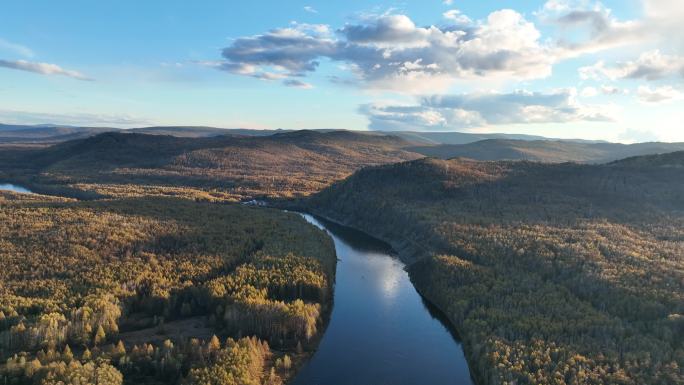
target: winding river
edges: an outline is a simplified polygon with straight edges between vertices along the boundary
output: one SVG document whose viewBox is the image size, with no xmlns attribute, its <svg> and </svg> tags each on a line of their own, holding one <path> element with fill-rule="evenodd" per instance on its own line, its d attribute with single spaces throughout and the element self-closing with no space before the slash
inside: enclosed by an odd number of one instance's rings
<svg viewBox="0 0 684 385">
<path fill-rule="evenodd" d="M 316 352 L 300 371 L 290 384 L 299 385 L 474 385 L 460 342 L 450 330 L 439 311 L 423 300 L 410 281 L 404 265 L 394 254 L 388 245 L 361 232 L 306 214 L 302 214 L 307 221 L 326 231 L 333 238 L 338 259 L 333 307 L 329 323 Z M 10 184 L 0 184 L 0 189 L 23 193 L 32 193 L 28 189 Z"/>
<path fill-rule="evenodd" d="M 292 383 L 296 385 L 406 385 L 431 384 L 473 385 L 460 342 L 441 319 L 440 314 L 422 299 L 413 286 L 401 261 L 396 258 L 388 245 L 358 231 L 307 215 L 303 215 L 307 221 L 327 231 L 333 238 L 338 258 L 333 308 L 329 324 L 317 350 L 311 359 L 300 371 Z"/>
</svg>

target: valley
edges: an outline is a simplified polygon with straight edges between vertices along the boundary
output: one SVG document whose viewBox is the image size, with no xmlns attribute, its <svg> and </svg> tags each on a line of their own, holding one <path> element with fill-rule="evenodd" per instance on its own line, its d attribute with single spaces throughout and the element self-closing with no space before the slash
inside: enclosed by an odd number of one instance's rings
<svg viewBox="0 0 684 385">
<path fill-rule="evenodd" d="M 661 154 L 677 144 L 630 146 L 601 144 L 605 149 L 587 157 L 587 149 L 595 144 L 525 141 L 527 147 L 544 148 L 542 162 L 427 158 L 422 154 L 446 144 L 420 148 L 398 136 L 338 131 L 312 132 L 301 131 L 259 136 L 182 137 L 128 133 L 107 133 L 48 146 L 9 146 L 0 155 L 0 173 L 5 184 L 1 202 L 0 256 L 5 264 L 0 302 L 4 364 L 0 375 L 19 384 L 81 378 L 111 378 L 111 383 L 205 383 L 222 377 L 221 384 L 377 383 L 381 378 L 409 384 L 428 379 L 430 383 L 525 384 L 676 384 L 681 379 L 684 300 L 682 248 L 682 153 Z M 325 234 L 292 212 L 236 204 L 253 199 L 281 209 L 307 211 L 356 228 L 392 245 L 402 262 L 396 261 L 387 245 L 324 220 L 305 217 Z M 656 153 L 595 165 L 597 158 L 635 150 Z M 489 148 L 502 159 L 510 158 L 499 139 L 463 145 Z M 585 163 L 563 162 L 565 156 L 582 158 Z M 357 351 L 340 359 L 339 351 Z M 518 141 L 502 140 L 518 149 Z"/>
<path fill-rule="evenodd" d="M 0 385 L 684 385 L 684 78 L 684 0 L 376 1 L 65 1 L 7 0 L 0 11 Z"/>
</svg>

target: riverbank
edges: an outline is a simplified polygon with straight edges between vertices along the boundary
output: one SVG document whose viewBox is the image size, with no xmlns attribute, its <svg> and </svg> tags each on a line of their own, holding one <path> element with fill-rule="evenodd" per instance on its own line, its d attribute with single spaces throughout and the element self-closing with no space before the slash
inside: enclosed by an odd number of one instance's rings
<svg viewBox="0 0 684 385">
<path fill-rule="evenodd" d="M 458 337 L 442 315 L 421 296 L 410 280 L 404 264 L 390 245 L 365 233 L 340 224 L 307 215 L 310 222 L 327 231 L 333 239 L 339 260 L 336 274 L 335 303 L 330 324 L 317 351 L 308 366 L 304 367 L 292 384 L 305 385 L 323 383 L 332 385 L 389 383 L 411 385 L 419 383 L 442 384 L 471 384 L 471 374 Z"/>
<path fill-rule="evenodd" d="M 350 217 L 337 216 L 333 213 L 300 203 L 290 202 L 286 204 L 280 202 L 276 205 L 286 206 L 291 210 L 307 212 L 336 224 L 354 229 L 369 235 L 386 243 L 395 251 L 397 257 L 406 264 L 406 270 L 413 286 L 423 299 L 443 316 L 444 321 L 448 322 L 447 326 L 451 330 L 462 345 L 471 375 L 475 384 L 482 385 L 486 384 L 483 374 L 473 368 L 479 367 L 475 364 L 480 360 L 475 351 L 475 342 L 463 335 L 459 330 L 459 323 L 449 315 L 447 305 L 441 302 L 439 296 L 432 294 L 425 285 L 421 284 L 412 273 L 412 267 L 422 259 L 429 256 L 428 251 L 422 248 L 414 246 L 411 242 L 400 241 L 386 234 L 364 225 Z"/>
</svg>

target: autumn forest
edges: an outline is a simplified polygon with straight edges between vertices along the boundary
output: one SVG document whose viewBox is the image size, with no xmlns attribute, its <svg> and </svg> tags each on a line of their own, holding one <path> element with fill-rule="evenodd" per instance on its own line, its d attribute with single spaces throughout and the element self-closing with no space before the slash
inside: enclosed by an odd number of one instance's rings
<svg viewBox="0 0 684 385">
<path fill-rule="evenodd" d="M 194 138 L 133 133 L 105 133 L 55 144 L 5 144 L 0 153 L 0 181 L 22 185 L 34 193 L 0 192 L 0 384 L 163 384 L 270 385 L 290 383 L 315 355 L 334 309 L 337 254 L 332 238 L 293 211 L 308 212 L 360 230 L 391 245 L 403 263 L 416 290 L 439 312 L 463 349 L 474 384 L 498 384 L 683 384 L 684 359 L 684 183 L 684 154 L 645 155 L 601 164 L 562 162 L 572 146 L 556 161 L 434 159 L 415 151 L 415 143 L 394 135 L 306 131 L 257 136 L 241 135 Z"/>
</svg>

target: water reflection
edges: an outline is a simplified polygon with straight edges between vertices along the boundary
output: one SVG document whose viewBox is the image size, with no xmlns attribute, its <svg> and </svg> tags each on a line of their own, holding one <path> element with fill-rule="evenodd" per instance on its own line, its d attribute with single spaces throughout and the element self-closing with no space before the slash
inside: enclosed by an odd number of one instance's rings
<svg viewBox="0 0 684 385">
<path fill-rule="evenodd" d="M 20 186 L 12 184 L 6 184 L 0 183 L 0 190 L 11 191 L 19 193 L 32 193 L 32 191 Z"/>
<path fill-rule="evenodd" d="M 410 282 L 403 263 L 394 257 L 388 245 L 357 231 L 306 215 L 308 221 L 327 231 L 333 238 L 339 260 L 337 270 L 334 307 L 331 316 L 330 323 L 315 355 L 292 382 L 297 385 L 436 384 L 472 384 L 468 368 L 460 344 L 448 328 L 432 313 Z"/>
</svg>

